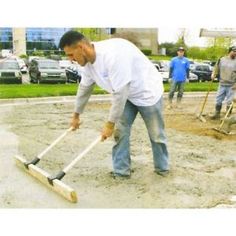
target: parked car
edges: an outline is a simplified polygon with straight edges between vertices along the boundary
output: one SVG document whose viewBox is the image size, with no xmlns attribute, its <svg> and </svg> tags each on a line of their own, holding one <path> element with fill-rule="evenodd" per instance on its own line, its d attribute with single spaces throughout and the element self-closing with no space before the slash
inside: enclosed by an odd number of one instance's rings
<svg viewBox="0 0 236 236">
<path fill-rule="evenodd" d="M 212 69 L 210 65 L 206 64 L 196 64 L 191 70 L 191 72 L 197 75 L 198 76 L 198 80 L 202 82 L 209 81 L 211 80 Z"/>
<path fill-rule="evenodd" d="M 170 61 L 166 60 L 161 60 L 160 63 L 160 71 L 166 72 L 164 71 L 169 71 L 170 63 Z"/>
<path fill-rule="evenodd" d="M 199 80 L 198 76 L 195 74 L 190 72 L 189 75 L 189 79 L 188 77 L 187 82 L 198 82 Z"/>
<path fill-rule="evenodd" d="M 160 69 L 160 71 L 159 71 L 162 77 L 163 81 L 163 83 L 168 83 L 170 78 L 169 77 L 169 63 L 165 61 L 164 63 L 162 60 L 162 67 Z"/>
<path fill-rule="evenodd" d="M 24 60 L 22 59 L 17 59 L 18 65 L 19 63 L 20 70 L 22 74 L 26 74 L 28 72 L 28 68 Z"/>
<path fill-rule="evenodd" d="M 12 54 L 12 50 L 10 49 L 2 49 L 0 52 L 0 57 L 5 58 L 10 57 L 14 54 Z"/>
<path fill-rule="evenodd" d="M 198 82 L 198 76 L 190 72 L 189 74 L 189 78 L 187 79 L 186 80 L 187 84 L 189 82 Z M 171 78 L 168 78 L 168 81 L 171 82 Z"/>
<path fill-rule="evenodd" d="M 59 62 L 54 60 L 48 59 L 33 59 L 30 64 L 29 71 L 30 82 L 41 83 L 66 83 L 66 75 L 65 70 L 60 68 L 59 63 Z"/>
<path fill-rule="evenodd" d="M 71 64 L 71 66 L 69 66 L 69 67 L 65 69 L 66 73 L 67 81 L 69 83 L 80 83 L 81 79 L 82 67 L 80 65 L 76 64 Z"/>
<path fill-rule="evenodd" d="M 1 84 L 5 83 L 9 84 L 11 83 L 22 84 L 22 75 L 20 71 L 20 68 L 16 60 L 12 59 L 14 60 L 6 59 L 8 60 L 4 60 L 0 61 L 0 82 Z"/>
<path fill-rule="evenodd" d="M 72 64 L 73 63 L 69 60 L 60 60 L 59 63 L 61 69 L 65 69 L 71 66 Z"/>
<path fill-rule="evenodd" d="M 158 71 L 160 71 L 161 65 L 161 63 L 160 62 L 155 60 L 151 60 L 151 61 Z"/>
<path fill-rule="evenodd" d="M 169 71 L 160 71 L 161 77 L 162 75 L 163 83 L 168 83 L 170 78 L 169 77 Z"/>
<path fill-rule="evenodd" d="M 189 66 L 190 70 L 194 69 L 195 65 L 195 62 L 191 60 L 189 60 Z"/>
</svg>

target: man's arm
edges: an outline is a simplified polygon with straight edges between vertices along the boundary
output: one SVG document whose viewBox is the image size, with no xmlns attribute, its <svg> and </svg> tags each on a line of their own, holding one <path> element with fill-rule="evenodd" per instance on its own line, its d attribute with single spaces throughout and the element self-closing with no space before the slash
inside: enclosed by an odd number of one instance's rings
<svg viewBox="0 0 236 236">
<path fill-rule="evenodd" d="M 173 68 L 174 67 L 170 67 L 169 70 L 169 78 L 172 78 Z"/>
<path fill-rule="evenodd" d="M 222 58 L 219 58 L 213 69 L 211 76 L 212 81 L 213 80 L 218 76 L 219 76 L 220 72 L 220 64 L 219 66 L 220 62 L 220 59 Z"/>
<path fill-rule="evenodd" d="M 211 75 L 211 79 L 214 80 L 215 79 L 218 74 L 219 76 L 219 66 L 220 65 L 216 64 L 213 70 Z"/>
<path fill-rule="evenodd" d="M 124 110 L 125 105 L 128 97 L 129 91 L 129 84 L 127 84 L 121 89 L 119 91 L 112 94 L 112 105 L 110 109 L 108 120 L 105 124 L 105 125 L 102 132 L 102 141 L 111 136 L 114 130 L 115 125 L 118 121 L 122 115 Z"/>
<path fill-rule="evenodd" d="M 174 63 L 173 58 L 170 63 L 169 70 L 169 78 L 172 78 L 173 74 L 174 67 Z"/>
<path fill-rule="evenodd" d="M 75 109 L 74 112 L 80 114 L 82 114 L 85 107 L 88 101 L 90 96 L 91 96 L 94 86 L 94 84 L 90 85 L 91 86 L 86 86 L 81 84 L 79 90 L 77 92 L 75 105 Z"/>
<path fill-rule="evenodd" d="M 124 108 L 126 102 L 128 97 L 129 91 L 129 84 L 127 84 L 118 92 L 112 94 L 112 105 L 110 109 L 109 116 L 108 120 L 111 122 L 115 123 L 119 120 L 122 115 Z"/>
<path fill-rule="evenodd" d="M 82 114 L 85 107 L 88 101 L 90 96 L 91 96 L 94 86 L 94 84 L 87 86 L 80 84 L 80 88 L 77 92 L 76 100 L 75 105 L 74 113 L 73 113 L 71 122 L 71 126 L 75 131 L 78 127 L 79 129 L 80 121 L 80 114 Z"/>
<path fill-rule="evenodd" d="M 189 80 L 190 74 L 190 69 L 188 67 L 186 70 L 186 75 Z"/>
<path fill-rule="evenodd" d="M 189 80 L 190 76 L 190 64 L 189 60 L 187 60 L 186 71 L 186 76 Z"/>
</svg>

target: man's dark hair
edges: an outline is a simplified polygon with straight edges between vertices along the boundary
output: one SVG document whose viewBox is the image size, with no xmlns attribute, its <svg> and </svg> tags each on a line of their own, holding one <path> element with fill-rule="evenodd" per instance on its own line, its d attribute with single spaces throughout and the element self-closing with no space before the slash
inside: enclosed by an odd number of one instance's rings
<svg viewBox="0 0 236 236">
<path fill-rule="evenodd" d="M 236 46 L 230 46 L 228 50 L 229 54 L 231 51 L 236 51 Z"/>
<path fill-rule="evenodd" d="M 83 34 L 82 34 L 76 31 L 70 30 L 72 31 L 67 31 L 61 38 L 59 44 L 59 48 L 64 49 L 65 46 L 71 46 L 71 45 L 76 43 L 86 38 L 85 37 Z"/>
</svg>

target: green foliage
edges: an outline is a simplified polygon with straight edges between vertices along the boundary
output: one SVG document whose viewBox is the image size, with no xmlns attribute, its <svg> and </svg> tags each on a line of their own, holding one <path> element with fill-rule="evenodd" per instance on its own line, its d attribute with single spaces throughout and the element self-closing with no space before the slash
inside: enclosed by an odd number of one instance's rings
<svg viewBox="0 0 236 236">
<path fill-rule="evenodd" d="M 176 43 L 172 43 L 166 42 L 159 45 L 160 48 L 166 48 L 166 55 L 171 57 L 176 56 L 176 54 L 178 47 L 182 46 L 186 49 L 185 56 L 186 56 L 193 59 L 208 60 L 215 61 L 219 58 L 227 54 L 227 53 L 229 46 L 233 44 L 233 40 L 230 38 L 218 37 L 220 38 L 214 38 L 208 39 L 208 45 L 206 48 L 194 47 L 188 47 L 185 43 L 184 30 L 177 39 Z"/>
<path fill-rule="evenodd" d="M 29 57 L 27 55 L 23 54 L 19 56 L 19 57 L 23 59 L 27 59 Z"/>
<path fill-rule="evenodd" d="M 75 28 L 75 30 L 79 31 L 81 33 L 87 38 L 92 41 L 96 41 L 103 40 L 109 37 L 108 36 L 108 35 L 104 33 L 105 31 L 104 29 L 100 28 Z"/>
<path fill-rule="evenodd" d="M 172 57 L 168 56 L 160 55 L 152 55 L 148 56 L 149 59 L 154 60 L 171 60 Z"/>
<path fill-rule="evenodd" d="M 152 50 L 150 49 L 141 49 L 141 50 L 146 56 L 150 56 L 152 54 Z"/>
<path fill-rule="evenodd" d="M 36 56 L 43 57 L 44 55 L 44 51 L 40 50 L 37 50 L 32 52 L 32 56 Z"/>
<path fill-rule="evenodd" d="M 161 44 L 160 43 L 159 48 L 166 48 L 166 55 L 171 57 L 176 56 L 177 47 L 175 43 L 166 42 Z"/>
</svg>

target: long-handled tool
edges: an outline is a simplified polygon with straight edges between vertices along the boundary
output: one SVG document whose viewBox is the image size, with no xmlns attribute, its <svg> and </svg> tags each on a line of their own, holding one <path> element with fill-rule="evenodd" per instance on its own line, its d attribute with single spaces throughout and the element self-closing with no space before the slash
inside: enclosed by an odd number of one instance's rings
<svg viewBox="0 0 236 236">
<path fill-rule="evenodd" d="M 28 173 L 44 184 L 52 190 L 64 197 L 66 199 L 74 203 L 78 202 L 77 201 L 77 195 L 74 189 L 73 189 L 69 186 L 63 183 L 61 180 L 72 167 L 84 156 L 101 140 L 100 136 L 92 143 L 80 154 L 67 166 L 55 176 L 52 176 L 48 173 L 35 165 L 35 164 L 31 163 L 26 165 L 27 162 L 23 157 L 19 156 L 15 156 L 16 163 Z M 53 146 L 61 140 L 68 132 L 68 131 L 72 129 L 70 128 L 56 140 L 50 145 L 50 150 L 52 147 L 51 145 L 54 144 Z M 44 153 L 43 156 L 46 152 L 46 150 L 49 151 L 48 148 L 42 153 Z M 39 160 L 42 158 L 42 154 L 40 157 Z"/>
<path fill-rule="evenodd" d="M 232 102 L 227 111 L 225 115 L 225 116 L 221 122 L 220 126 L 218 127 L 220 128 L 213 128 L 213 130 L 214 130 L 221 133 L 226 134 L 230 134 L 228 133 L 224 130 L 222 128 L 226 119 L 228 116 L 230 112 L 233 107 L 234 103 Z"/>
<path fill-rule="evenodd" d="M 55 180 L 60 180 L 67 174 L 70 169 L 72 169 L 75 164 L 91 150 L 100 140 L 101 142 L 101 136 L 100 136 L 94 140 L 85 150 L 81 153 L 69 164 L 65 167 L 59 172 L 54 176 L 48 177 L 48 180 L 49 184 L 53 185 Z"/>
<path fill-rule="evenodd" d="M 25 162 L 24 165 L 27 169 L 30 164 L 36 165 L 49 150 L 50 150 L 59 142 L 71 131 L 72 131 L 72 127 L 71 127 L 68 129 L 62 134 L 54 141 L 44 150 L 33 159 L 33 160 Z"/>
<path fill-rule="evenodd" d="M 197 114 L 197 118 L 201 121 L 205 123 L 206 121 L 207 120 L 203 117 L 203 113 L 207 100 L 212 87 L 213 81 L 212 79 L 209 86 L 208 85 L 208 90 L 204 99 L 204 102 L 203 103 L 199 114 Z"/>
</svg>

